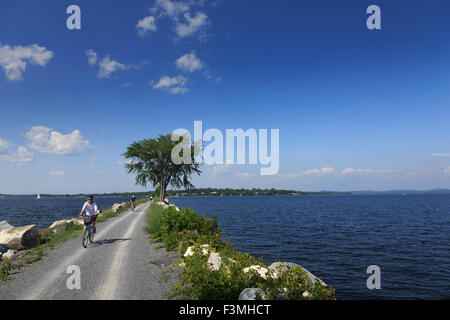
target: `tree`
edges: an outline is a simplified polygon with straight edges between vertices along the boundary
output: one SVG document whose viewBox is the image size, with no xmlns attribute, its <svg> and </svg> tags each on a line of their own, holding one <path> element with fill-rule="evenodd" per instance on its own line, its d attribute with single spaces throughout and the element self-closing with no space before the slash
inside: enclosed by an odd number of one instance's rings
<svg viewBox="0 0 450 320">
<path fill-rule="evenodd" d="M 146 187 L 149 182 L 159 190 L 160 201 L 164 201 L 167 188 L 169 185 L 175 188 L 179 188 L 183 187 L 187 189 L 194 187 L 190 181 L 192 174 L 200 174 L 199 165 L 194 162 L 194 156 L 193 147 L 191 147 L 191 164 L 186 163 L 176 164 L 172 161 L 171 154 L 173 148 L 178 142 L 172 142 L 170 134 L 166 135 L 161 135 L 156 139 L 146 139 L 134 142 L 129 146 L 123 156 L 129 160 L 125 165 L 129 174 L 136 174 L 136 184 Z"/>
</svg>

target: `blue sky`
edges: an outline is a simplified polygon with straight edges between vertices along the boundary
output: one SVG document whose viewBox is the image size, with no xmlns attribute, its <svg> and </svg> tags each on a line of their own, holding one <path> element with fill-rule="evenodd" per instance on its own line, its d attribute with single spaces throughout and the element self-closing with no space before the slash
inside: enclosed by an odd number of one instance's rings
<svg viewBox="0 0 450 320">
<path fill-rule="evenodd" d="M 121 155 L 132 141 L 168 133 L 178 128 L 193 130 L 193 120 L 202 120 L 204 129 L 275 128 L 280 130 L 280 171 L 276 176 L 259 176 L 259 165 L 204 166 L 202 175 L 193 179 L 197 187 L 233 187 L 290 188 L 300 190 L 369 190 L 450 188 L 450 42 L 450 4 L 446 1 L 208 1 L 195 0 L 101 1 L 5 1 L 0 3 L 0 193 L 61 193 L 142 190 L 125 171 Z M 366 8 L 375 3 L 381 8 L 382 30 L 368 30 Z M 66 8 L 74 3 L 81 8 L 81 30 L 68 30 Z"/>
</svg>

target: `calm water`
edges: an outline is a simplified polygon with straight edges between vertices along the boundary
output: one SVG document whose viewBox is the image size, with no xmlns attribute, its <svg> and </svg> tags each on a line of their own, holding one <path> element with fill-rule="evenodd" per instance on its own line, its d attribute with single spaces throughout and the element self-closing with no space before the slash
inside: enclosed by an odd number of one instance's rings
<svg viewBox="0 0 450 320">
<path fill-rule="evenodd" d="M 450 195 L 357 195 L 349 196 L 208 197 L 172 198 L 172 202 L 179 206 L 193 208 L 198 212 L 210 216 L 216 214 L 225 239 L 229 241 L 238 249 L 264 259 L 267 264 L 280 260 L 295 262 L 303 266 L 330 285 L 336 288 L 336 296 L 340 299 L 412 299 L 416 298 L 431 299 L 450 298 Z M 6 220 L 14 226 L 36 223 L 40 227 L 45 227 L 55 220 L 77 217 L 85 198 L 43 198 L 39 200 L 29 199 L 0 199 L 0 220 Z M 366 268 L 374 264 L 381 267 L 381 290 L 368 290 L 366 286 Z M 129 201 L 129 197 L 98 197 L 95 202 L 104 209 L 117 202 Z"/>
<path fill-rule="evenodd" d="M 31 224 L 36 224 L 39 228 L 48 227 L 53 221 L 77 217 L 86 199 L 87 198 L 42 198 L 38 200 L 34 198 L 9 198 L 5 199 L 0 199 L 0 221 L 5 220 L 10 224 L 14 226 L 19 226 Z M 127 202 L 131 199 L 128 197 L 96 197 L 95 200 L 100 210 L 106 209 L 116 203 Z"/>
<path fill-rule="evenodd" d="M 198 212 L 211 217 L 215 212 L 224 238 L 229 241 L 238 249 L 258 257 L 262 256 L 267 264 L 280 260 L 298 263 L 335 288 L 337 299 L 435 299 L 450 298 L 450 195 L 378 195 L 332 196 L 227 197 L 204 197 L 172 198 L 172 202 L 179 206 L 193 208 Z M 378 265 L 381 269 L 381 290 L 368 290 L 366 286 L 366 270 L 369 265 Z"/>
</svg>

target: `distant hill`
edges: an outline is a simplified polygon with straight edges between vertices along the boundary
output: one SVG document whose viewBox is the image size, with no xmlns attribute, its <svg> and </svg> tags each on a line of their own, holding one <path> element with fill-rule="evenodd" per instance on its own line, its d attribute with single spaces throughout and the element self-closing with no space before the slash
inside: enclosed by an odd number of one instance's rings
<svg viewBox="0 0 450 320">
<path fill-rule="evenodd" d="M 378 191 L 351 191 L 352 194 L 356 195 L 360 195 L 381 194 L 450 194 L 450 189 L 433 189 L 431 190 L 422 190 L 424 191 L 418 190 L 398 190 Z"/>
</svg>

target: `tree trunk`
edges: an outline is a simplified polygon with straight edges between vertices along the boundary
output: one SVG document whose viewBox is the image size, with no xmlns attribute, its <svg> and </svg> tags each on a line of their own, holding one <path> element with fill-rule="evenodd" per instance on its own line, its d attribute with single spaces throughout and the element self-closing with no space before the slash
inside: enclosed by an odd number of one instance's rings
<svg viewBox="0 0 450 320">
<path fill-rule="evenodd" d="M 163 179 L 160 183 L 160 191 L 159 195 L 161 203 L 162 202 L 164 202 L 166 189 L 165 182 Z"/>
</svg>

